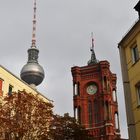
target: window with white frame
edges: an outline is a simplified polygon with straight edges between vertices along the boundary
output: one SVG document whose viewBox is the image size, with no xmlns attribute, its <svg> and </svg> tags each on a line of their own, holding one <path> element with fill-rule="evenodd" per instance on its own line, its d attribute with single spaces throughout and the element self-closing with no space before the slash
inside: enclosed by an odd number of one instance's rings
<svg viewBox="0 0 140 140">
<path fill-rule="evenodd" d="M 139 59 L 139 54 L 137 45 L 133 46 L 135 47 L 132 47 L 131 51 L 132 49 L 132 60 L 133 64 L 137 62 Z"/>
</svg>

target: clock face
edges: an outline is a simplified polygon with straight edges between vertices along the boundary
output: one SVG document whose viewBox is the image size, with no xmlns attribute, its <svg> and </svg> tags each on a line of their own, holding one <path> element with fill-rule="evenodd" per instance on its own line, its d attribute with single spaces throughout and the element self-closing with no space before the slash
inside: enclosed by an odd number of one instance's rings
<svg viewBox="0 0 140 140">
<path fill-rule="evenodd" d="M 91 85 L 87 86 L 87 93 L 91 95 L 95 94 L 97 91 L 97 86 L 94 84 L 89 84 Z"/>
</svg>

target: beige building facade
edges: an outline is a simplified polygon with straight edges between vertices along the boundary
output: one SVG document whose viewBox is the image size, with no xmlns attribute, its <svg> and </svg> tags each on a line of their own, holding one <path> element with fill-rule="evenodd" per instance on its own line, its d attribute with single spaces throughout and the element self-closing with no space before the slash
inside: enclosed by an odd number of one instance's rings
<svg viewBox="0 0 140 140">
<path fill-rule="evenodd" d="M 118 46 L 119 50 L 121 63 L 122 73 L 123 82 L 124 90 L 125 101 L 126 107 L 127 120 L 129 137 L 130 140 L 140 140 L 140 19 L 138 19 L 138 20 L 129 31 L 123 38 L 120 42 Z M 140 0 L 135 7 L 135 9 L 139 12 L 136 8 L 140 9 Z"/>
<path fill-rule="evenodd" d="M 36 88 L 31 86 L 19 78 L 13 74 L 8 70 L 2 66 L 0 64 L 0 96 L 2 97 L 7 96 L 12 94 L 12 92 L 14 92 L 23 91 L 23 90 L 27 93 L 32 93 L 34 95 L 38 96 L 38 97 L 43 99 L 46 102 L 51 102 L 51 101 L 39 92 L 38 92 Z"/>
</svg>

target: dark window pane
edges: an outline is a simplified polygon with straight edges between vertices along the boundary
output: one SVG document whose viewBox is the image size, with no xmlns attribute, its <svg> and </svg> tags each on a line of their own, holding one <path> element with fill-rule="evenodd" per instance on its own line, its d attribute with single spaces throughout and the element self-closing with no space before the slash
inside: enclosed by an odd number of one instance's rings
<svg viewBox="0 0 140 140">
<path fill-rule="evenodd" d="M 8 93 L 9 97 L 12 93 L 13 86 L 9 85 L 9 89 Z"/>
<path fill-rule="evenodd" d="M 136 45 L 133 49 L 132 47 L 132 53 L 133 63 L 137 62 L 139 58 L 139 56 L 138 47 Z"/>
</svg>

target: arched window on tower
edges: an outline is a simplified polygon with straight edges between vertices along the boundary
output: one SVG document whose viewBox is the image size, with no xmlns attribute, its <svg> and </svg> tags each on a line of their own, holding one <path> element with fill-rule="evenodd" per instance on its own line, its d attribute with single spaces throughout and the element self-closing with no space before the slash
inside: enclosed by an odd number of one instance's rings
<svg viewBox="0 0 140 140">
<path fill-rule="evenodd" d="M 80 83 L 78 82 L 74 84 L 74 95 L 80 95 Z"/>
<path fill-rule="evenodd" d="M 74 91 L 74 96 L 77 95 L 77 83 L 74 83 L 74 88 L 73 93 Z"/>
<path fill-rule="evenodd" d="M 81 107 L 79 105 L 78 109 L 78 113 L 77 111 L 78 117 L 78 121 L 81 125 Z"/>
<path fill-rule="evenodd" d="M 105 103 L 105 120 L 109 120 L 110 116 L 110 112 L 109 114 L 110 110 L 109 112 L 109 105 L 107 100 Z"/>
<path fill-rule="evenodd" d="M 109 83 L 108 81 L 107 91 L 109 91 L 110 93 L 111 89 L 111 88 Z"/>
<path fill-rule="evenodd" d="M 81 123 L 81 107 L 79 106 L 80 107 L 75 107 L 74 110 L 74 116 L 76 120 L 80 123 Z"/>
<path fill-rule="evenodd" d="M 107 79 L 105 75 L 104 78 L 104 89 L 107 90 Z"/>
<path fill-rule="evenodd" d="M 80 95 L 80 83 L 78 81 L 77 86 L 77 94 Z"/>
<path fill-rule="evenodd" d="M 100 120 L 100 116 L 98 115 L 100 115 L 99 110 L 99 106 L 97 100 L 94 100 L 94 105 L 93 103 L 94 109 L 94 122 L 96 125 L 99 121 Z"/>
<path fill-rule="evenodd" d="M 88 101 L 88 115 L 89 123 L 89 127 L 92 127 L 93 119 L 92 113 L 93 115 L 92 110 L 92 102 L 90 101 Z"/>
<path fill-rule="evenodd" d="M 78 111 L 77 107 L 74 107 L 74 117 L 77 121 L 78 120 L 78 116 L 77 118 L 78 114 L 77 116 L 78 112 Z"/>
<path fill-rule="evenodd" d="M 118 112 L 115 112 L 115 116 L 114 114 L 115 118 L 115 129 L 118 130 L 119 130 L 119 121 Z"/>
<path fill-rule="evenodd" d="M 116 91 L 117 90 L 113 89 L 113 94 L 112 92 L 113 100 L 115 103 L 117 100 Z"/>
</svg>

